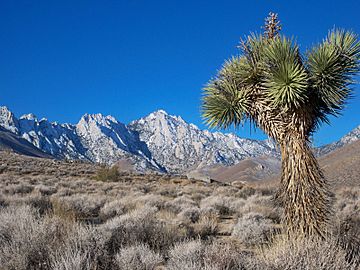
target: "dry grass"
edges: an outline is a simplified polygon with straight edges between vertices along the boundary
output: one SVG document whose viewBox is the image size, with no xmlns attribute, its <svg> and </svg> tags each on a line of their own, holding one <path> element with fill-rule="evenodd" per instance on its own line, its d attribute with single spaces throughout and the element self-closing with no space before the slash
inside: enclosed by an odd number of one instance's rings
<svg viewBox="0 0 360 270">
<path fill-rule="evenodd" d="M 141 270 L 156 269 L 154 268 L 163 264 L 164 260 L 160 254 L 156 253 L 147 246 L 143 244 L 139 244 L 132 246 L 123 248 L 116 254 L 115 259 L 115 265 L 121 270 L 125 270 L 132 269 Z"/>
<path fill-rule="evenodd" d="M 257 253 L 256 260 L 252 261 L 254 267 L 261 269 L 285 269 L 308 270 L 316 269 L 327 270 L 329 269 L 334 270 L 340 270 L 344 269 L 353 270 L 358 269 L 359 265 L 356 263 L 351 263 L 346 260 L 346 253 L 337 243 L 337 239 L 330 237 L 326 241 L 316 238 L 314 239 L 294 238 L 290 241 L 284 237 L 278 237 L 270 245 L 263 248 Z"/>
<path fill-rule="evenodd" d="M 329 242 L 314 241 L 292 242 L 280 241 L 273 229 L 278 228 L 282 209 L 275 206 L 272 200 L 273 186 L 232 187 L 193 181 L 166 175 L 137 175 L 130 173 L 122 173 L 114 180 L 95 181 L 94 177 L 100 167 L 85 163 L 71 163 L 31 158 L 0 152 L 0 160 L 3 164 L 0 176 L 0 270 L 27 269 L 89 269 L 186 269 L 226 270 L 245 269 L 328 269 L 355 269 L 359 259 L 359 245 L 358 238 L 360 225 L 359 210 L 360 187 L 339 189 L 336 193 L 333 238 Z M 315 262 L 316 257 L 323 267 Z"/>
</svg>

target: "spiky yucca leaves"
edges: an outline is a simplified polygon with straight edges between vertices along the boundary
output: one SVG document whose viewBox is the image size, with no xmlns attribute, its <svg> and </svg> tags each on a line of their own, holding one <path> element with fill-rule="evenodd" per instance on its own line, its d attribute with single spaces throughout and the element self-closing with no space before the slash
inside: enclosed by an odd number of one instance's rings
<svg viewBox="0 0 360 270">
<path fill-rule="evenodd" d="M 222 68 L 204 89 L 203 104 L 203 117 L 211 127 L 227 128 L 231 125 L 237 126 L 247 120 L 251 121 L 261 128 L 280 145 L 282 157 L 282 176 L 277 198 L 284 207 L 285 211 L 283 219 L 289 232 L 301 233 L 305 235 L 319 235 L 324 236 L 331 211 L 330 206 L 330 193 L 326 182 L 310 147 L 310 137 L 323 122 L 328 122 L 328 115 L 338 115 L 351 93 L 350 86 L 353 82 L 353 76 L 359 71 L 360 43 L 355 33 L 341 30 L 333 30 L 323 42 L 309 51 L 305 57 L 301 55 L 298 47 L 293 40 L 279 35 L 267 37 L 252 35 L 241 44 L 241 55 L 226 61 Z"/>
<path fill-rule="evenodd" d="M 208 124 L 212 127 L 228 128 L 232 124 L 237 127 L 246 117 L 250 104 L 249 105 L 250 100 L 248 90 L 242 87 L 242 83 L 233 75 L 237 73 L 237 77 L 246 77 L 242 75 L 246 73 L 244 59 L 234 58 L 225 63 L 217 78 L 210 82 L 204 89 L 204 115 L 207 119 Z"/>
<path fill-rule="evenodd" d="M 311 75 L 311 84 L 316 93 L 319 100 L 319 107 L 324 114 L 339 114 L 351 92 L 349 85 L 353 83 L 353 77 L 359 70 L 358 60 L 360 56 L 360 44 L 356 35 L 352 33 L 341 30 L 333 30 L 321 44 L 317 46 L 308 53 L 308 68 Z"/>
<path fill-rule="evenodd" d="M 306 70 L 302 63 L 299 55 L 298 48 L 292 41 L 284 37 L 285 38 L 276 38 L 267 44 L 263 52 L 262 59 L 265 65 L 264 74 L 264 80 L 263 84 L 264 88 L 267 92 L 267 97 L 271 102 L 273 107 L 285 107 L 285 109 L 298 108 L 308 100 L 308 75 Z"/>
</svg>

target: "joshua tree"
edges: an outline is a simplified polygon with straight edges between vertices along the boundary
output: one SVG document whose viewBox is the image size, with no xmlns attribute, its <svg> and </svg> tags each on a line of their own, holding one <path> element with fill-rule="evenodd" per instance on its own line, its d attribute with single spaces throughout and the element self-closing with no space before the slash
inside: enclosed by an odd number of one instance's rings
<svg viewBox="0 0 360 270">
<path fill-rule="evenodd" d="M 351 92 L 350 85 L 354 82 L 353 78 L 359 70 L 360 42 L 353 32 L 333 29 L 322 42 L 302 55 L 295 41 L 279 34 L 281 28 L 276 14 L 270 13 L 270 17 L 266 19 L 265 31 L 263 35 L 252 34 L 240 43 L 240 54 L 226 61 L 216 76 L 204 88 L 202 109 L 204 119 L 210 127 L 227 128 L 232 125 L 239 126 L 247 120 L 259 127 L 280 145 L 282 159 L 282 172 L 280 185 L 276 198 L 284 208 L 283 220 L 289 232 L 324 236 L 331 212 L 329 187 L 311 150 L 310 143 L 311 136 L 321 124 L 329 122 L 329 115 L 338 116 Z"/>
</svg>

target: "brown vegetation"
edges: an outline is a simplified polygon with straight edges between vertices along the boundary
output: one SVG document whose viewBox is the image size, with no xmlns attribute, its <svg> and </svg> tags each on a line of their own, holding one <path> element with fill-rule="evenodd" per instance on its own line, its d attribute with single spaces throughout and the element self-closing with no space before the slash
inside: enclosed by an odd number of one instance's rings
<svg viewBox="0 0 360 270">
<path fill-rule="evenodd" d="M 278 234 L 282 209 L 272 203 L 274 188 L 270 186 L 238 187 L 220 185 L 216 183 L 205 183 L 167 175 L 138 175 L 131 173 L 119 173 L 115 178 L 98 181 L 94 178 L 104 169 L 95 165 L 84 163 L 74 163 L 26 157 L 0 151 L 2 170 L 0 177 L 0 270 L 23 269 L 152 269 L 294 269 L 355 269 L 359 259 L 358 241 L 360 216 L 359 187 L 350 189 L 345 187 L 336 192 L 333 238 L 326 242 L 284 242 Z"/>
</svg>

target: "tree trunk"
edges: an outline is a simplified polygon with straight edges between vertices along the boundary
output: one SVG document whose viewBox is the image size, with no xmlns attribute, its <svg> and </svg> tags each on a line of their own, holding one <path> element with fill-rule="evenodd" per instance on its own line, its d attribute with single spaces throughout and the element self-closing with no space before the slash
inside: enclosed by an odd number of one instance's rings
<svg viewBox="0 0 360 270">
<path fill-rule="evenodd" d="M 280 187 L 277 196 L 284 208 L 284 219 L 283 223 L 287 226 L 288 233 L 293 233 L 307 235 L 317 235 L 324 236 L 325 234 L 330 212 L 330 194 L 328 185 L 324 178 L 317 161 L 312 152 L 307 139 L 296 135 L 294 136 L 288 136 L 280 143 L 282 159 L 282 173 Z"/>
</svg>

